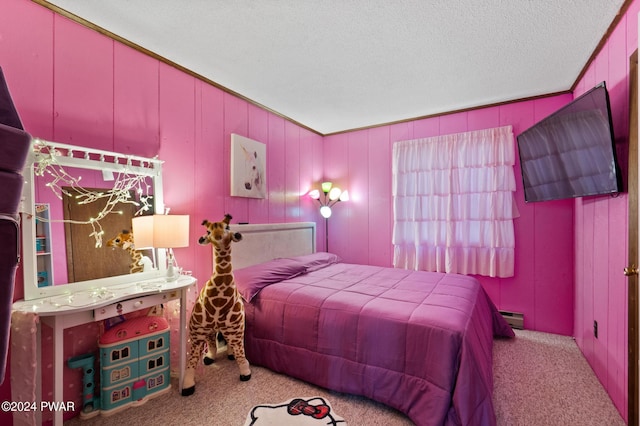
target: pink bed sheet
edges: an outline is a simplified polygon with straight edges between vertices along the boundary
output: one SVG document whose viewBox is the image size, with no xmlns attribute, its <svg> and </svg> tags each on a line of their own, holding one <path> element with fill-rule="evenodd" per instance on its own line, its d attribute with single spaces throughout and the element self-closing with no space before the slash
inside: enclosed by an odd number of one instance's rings
<svg viewBox="0 0 640 426">
<path fill-rule="evenodd" d="M 336 263 L 314 271 L 264 286 L 250 303 L 245 303 L 247 323 L 245 335 L 245 347 L 250 362 L 331 390 L 368 397 L 406 413 L 416 425 L 492 425 L 496 423 L 492 399 L 493 386 L 492 351 L 494 336 L 513 337 L 513 332 L 475 278 L 461 275 L 413 271 L 372 266 Z"/>
</svg>

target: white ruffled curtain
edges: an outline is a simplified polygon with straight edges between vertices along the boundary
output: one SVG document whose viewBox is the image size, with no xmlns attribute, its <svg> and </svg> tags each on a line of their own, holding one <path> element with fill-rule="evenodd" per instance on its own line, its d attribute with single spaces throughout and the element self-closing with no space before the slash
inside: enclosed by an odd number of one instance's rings
<svg viewBox="0 0 640 426">
<path fill-rule="evenodd" d="M 514 276 L 514 237 L 513 218 L 518 216 L 514 200 L 515 182 L 514 170 L 515 146 L 511 125 L 503 127 L 394 143 L 392 172 L 393 178 L 394 227 L 393 232 L 394 266 L 407 269 L 503 277 Z"/>
</svg>

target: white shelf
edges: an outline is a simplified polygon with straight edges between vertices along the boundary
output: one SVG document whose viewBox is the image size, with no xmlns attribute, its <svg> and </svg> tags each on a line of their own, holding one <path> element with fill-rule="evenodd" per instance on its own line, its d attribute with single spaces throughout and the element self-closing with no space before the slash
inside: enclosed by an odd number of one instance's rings
<svg viewBox="0 0 640 426">
<path fill-rule="evenodd" d="M 50 216 L 50 205 L 47 203 L 36 203 L 35 207 L 36 217 L 36 253 L 37 273 L 38 287 L 45 287 L 53 285 L 53 259 L 51 247 L 51 228 L 49 220 Z"/>
</svg>

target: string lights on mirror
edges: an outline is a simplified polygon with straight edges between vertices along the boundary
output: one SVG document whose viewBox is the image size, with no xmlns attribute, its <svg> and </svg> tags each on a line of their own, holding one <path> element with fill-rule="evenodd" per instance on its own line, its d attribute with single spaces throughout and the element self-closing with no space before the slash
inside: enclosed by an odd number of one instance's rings
<svg viewBox="0 0 640 426">
<path fill-rule="evenodd" d="M 163 192 L 162 160 L 103 150 L 31 138 L 31 147 L 23 175 L 25 179 L 22 195 L 21 218 L 24 282 L 24 300 L 44 299 L 53 296 L 91 291 L 97 288 L 117 286 L 161 277 L 166 274 L 166 258 L 164 250 L 152 250 L 151 254 L 156 260 L 155 266 L 132 274 L 130 265 L 131 258 L 122 259 L 126 266 L 104 263 L 105 258 L 116 259 L 98 246 L 106 247 L 106 238 L 130 227 L 133 216 L 165 211 Z M 72 275 L 68 268 L 76 263 L 86 265 L 98 264 L 96 268 L 86 267 L 78 274 L 74 265 Z M 52 226 L 41 226 L 46 220 L 46 210 Z M 47 273 L 43 286 L 40 273 Z M 63 190 L 70 192 L 73 198 L 69 197 Z M 75 262 L 75 255 L 82 260 Z M 103 242 L 102 226 L 105 233 Z"/>
<path fill-rule="evenodd" d="M 104 202 L 104 207 L 96 215 L 85 220 L 53 219 L 37 216 L 39 220 L 91 225 L 92 231 L 88 236 L 95 238 L 95 247 L 101 247 L 104 233 L 100 221 L 110 214 L 122 214 L 122 210 L 116 210 L 117 206 L 123 204 L 133 204 L 137 209 L 134 215 L 141 215 L 151 210 L 153 201 L 151 177 L 147 174 L 139 174 L 140 169 L 153 169 L 155 163 L 130 156 L 119 156 L 95 150 L 91 153 L 87 150 L 34 138 L 33 143 L 34 166 L 33 171 L 34 175 L 50 179 L 45 185 L 60 199 L 66 196 L 76 199 L 78 204 L 85 204 L 94 203 L 99 201 Z M 85 188 L 81 182 L 83 176 L 71 176 L 60 162 L 63 158 L 66 165 L 73 165 L 75 159 L 92 160 L 104 165 L 103 173 L 112 173 L 114 182 L 111 189 L 104 191 L 97 191 Z M 132 192 L 136 194 L 137 199 L 131 196 Z M 66 189 L 71 188 L 73 192 Z"/>
</svg>

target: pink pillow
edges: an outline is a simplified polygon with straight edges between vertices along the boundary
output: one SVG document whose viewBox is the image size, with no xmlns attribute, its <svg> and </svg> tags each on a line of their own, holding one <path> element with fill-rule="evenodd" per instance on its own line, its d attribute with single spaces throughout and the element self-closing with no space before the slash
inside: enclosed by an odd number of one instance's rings
<svg viewBox="0 0 640 426">
<path fill-rule="evenodd" d="M 324 252 L 315 252 L 317 253 L 290 258 L 289 259 L 297 261 L 301 263 L 305 266 L 305 272 L 311 272 L 325 267 L 329 265 L 341 262 L 341 258 L 335 254 Z"/>
<path fill-rule="evenodd" d="M 269 285 L 284 280 L 289 279 L 306 272 L 306 266 L 293 258 L 279 258 L 271 261 L 235 270 L 234 271 L 234 276 L 237 288 L 240 293 L 246 302 L 250 302 L 252 299 L 260 290 Z"/>
</svg>

